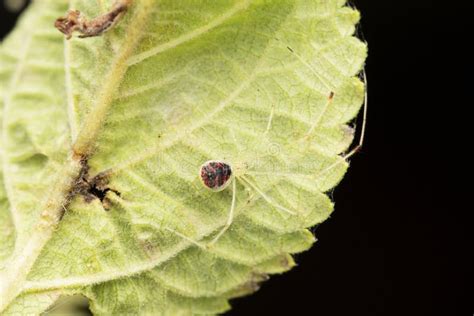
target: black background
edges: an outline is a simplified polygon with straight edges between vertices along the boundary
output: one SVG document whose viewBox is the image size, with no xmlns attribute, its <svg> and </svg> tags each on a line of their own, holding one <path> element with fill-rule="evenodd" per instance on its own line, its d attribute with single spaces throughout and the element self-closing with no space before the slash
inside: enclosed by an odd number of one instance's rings
<svg viewBox="0 0 474 316">
<path fill-rule="evenodd" d="M 298 268 L 281 276 L 274 276 L 254 295 L 233 301 L 231 315 L 271 314 L 277 315 L 306 314 L 326 316 L 383 315 L 474 315 L 472 240 L 473 222 L 471 213 L 474 209 L 467 201 L 472 189 L 472 131 L 469 111 L 473 104 L 469 74 L 474 74 L 473 51 L 469 46 L 474 37 L 474 30 L 467 3 L 448 2 L 437 13 L 431 0 L 353 0 L 362 15 L 361 30 L 369 44 L 369 57 L 367 63 L 370 102 L 366 143 L 363 151 L 354 158 L 349 172 L 334 194 L 336 210 L 332 217 L 316 229 L 317 243 L 310 251 L 297 256 Z M 1 8 L 0 15 L 2 38 L 13 25 L 15 17 Z"/>
</svg>

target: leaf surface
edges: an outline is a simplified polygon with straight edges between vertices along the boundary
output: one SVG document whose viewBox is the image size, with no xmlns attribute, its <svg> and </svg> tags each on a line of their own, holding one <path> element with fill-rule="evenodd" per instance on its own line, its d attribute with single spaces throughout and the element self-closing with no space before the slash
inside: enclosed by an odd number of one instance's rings
<svg viewBox="0 0 474 316">
<path fill-rule="evenodd" d="M 309 249 L 315 239 L 307 229 L 324 221 L 334 208 L 326 193 L 340 181 L 348 166 L 341 154 L 348 149 L 354 134 L 347 124 L 357 115 L 363 100 L 364 86 L 357 76 L 364 63 L 367 47 L 352 35 L 359 15 L 342 1 L 160 1 L 136 0 L 125 16 L 111 31 L 99 37 L 66 41 L 51 23 L 70 7 L 78 9 L 91 18 L 107 11 L 111 4 L 107 1 L 69 1 L 46 0 L 33 2 L 15 30 L 1 46 L 0 76 L 2 100 L 2 155 L 3 185 L 0 190 L 1 248 L 0 310 L 6 314 L 26 311 L 29 305 L 46 310 L 59 296 L 80 293 L 89 298 L 95 314 L 217 314 L 229 309 L 228 299 L 254 292 L 269 274 L 286 272 L 295 264 L 290 255 Z M 228 162 L 236 173 L 236 213 L 231 227 L 209 250 L 196 246 L 190 239 L 206 245 L 225 224 L 232 198 L 231 187 L 215 194 L 200 183 L 198 169 L 205 161 L 218 159 Z M 100 180 L 96 191 L 80 190 L 86 180 L 90 183 Z M 284 207 L 297 215 L 281 211 Z M 327 102 L 332 92 L 335 100 Z"/>
</svg>

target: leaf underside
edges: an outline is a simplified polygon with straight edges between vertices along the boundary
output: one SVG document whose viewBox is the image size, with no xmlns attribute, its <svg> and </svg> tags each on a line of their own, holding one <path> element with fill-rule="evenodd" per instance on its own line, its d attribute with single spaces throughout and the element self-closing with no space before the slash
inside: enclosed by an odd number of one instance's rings
<svg viewBox="0 0 474 316">
<path fill-rule="evenodd" d="M 23 276 L 15 292 L 6 286 L 3 291 L 12 297 L 4 306 L 3 314 L 40 314 L 63 295 L 82 294 L 88 298 L 94 314 L 176 315 L 221 313 L 229 309 L 228 299 L 252 293 L 269 274 L 282 273 L 295 266 L 291 255 L 309 249 L 315 240 L 308 229 L 326 220 L 334 208 L 327 194 L 342 178 L 348 166 L 341 154 L 348 150 L 354 135 L 348 124 L 355 117 L 363 103 L 364 85 L 358 78 L 366 56 L 366 46 L 352 35 L 360 15 L 341 0 L 241 1 L 135 1 L 123 19 L 103 36 L 84 39 L 74 37 L 68 41 L 51 25 L 70 8 L 78 9 L 90 18 L 108 11 L 113 1 L 45 0 L 33 2 L 12 33 L 0 46 L 0 162 L 0 277 L 11 278 L 13 268 Z M 232 166 L 241 166 L 241 174 L 259 189 L 237 178 L 235 218 L 229 229 L 211 249 L 202 249 L 180 235 L 204 244 L 215 236 L 225 224 L 232 197 L 231 187 L 218 193 L 206 189 L 200 182 L 198 168 L 207 160 L 224 160 Z M 77 189 L 79 172 L 91 179 L 100 174 L 106 178 L 101 198 Z M 54 204 L 51 212 L 61 213 L 60 224 L 42 225 Z M 35 239 L 44 241 L 39 249 L 29 247 Z M 275 204 L 294 211 L 296 215 L 285 213 Z M 32 263 L 21 270 L 22 258 Z M 79 152 L 81 167 L 73 162 Z M 327 103 L 332 91 L 335 99 Z"/>
</svg>

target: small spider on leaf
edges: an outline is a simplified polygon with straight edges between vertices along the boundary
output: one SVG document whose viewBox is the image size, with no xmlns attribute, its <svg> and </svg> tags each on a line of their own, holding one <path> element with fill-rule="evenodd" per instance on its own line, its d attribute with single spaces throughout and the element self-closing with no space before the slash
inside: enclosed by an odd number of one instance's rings
<svg viewBox="0 0 474 316">
<path fill-rule="evenodd" d="M 290 209 L 280 204 L 270 196 L 255 182 L 249 176 L 254 176 L 265 175 L 275 177 L 285 176 L 285 174 L 281 174 L 269 172 L 261 172 L 249 170 L 245 165 L 239 166 L 233 166 L 228 162 L 221 160 L 209 160 L 202 164 L 199 171 L 199 176 L 203 185 L 208 189 L 214 192 L 220 192 L 232 185 L 232 196 L 226 222 L 210 241 L 204 244 L 185 235 L 169 227 L 165 227 L 165 229 L 199 247 L 205 249 L 210 249 L 222 236 L 230 227 L 234 220 L 234 212 L 236 208 L 236 184 L 237 180 L 261 196 L 266 203 L 271 207 L 281 212 L 294 216 L 298 216 L 304 213 L 304 210 Z M 361 135 L 358 144 L 351 150 L 341 156 L 342 160 L 335 162 L 324 169 L 318 174 L 323 175 L 342 162 L 347 160 L 359 151 L 363 144 L 365 130 L 367 110 L 367 94 L 365 94 L 365 98 L 363 114 L 363 123 Z M 327 103 L 327 107 L 332 104 L 335 94 L 334 92 L 330 91 Z M 314 124 L 303 138 L 303 140 L 308 139 L 315 128 Z M 363 73 L 364 82 L 367 82 L 364 71 Z"/>
</svg>

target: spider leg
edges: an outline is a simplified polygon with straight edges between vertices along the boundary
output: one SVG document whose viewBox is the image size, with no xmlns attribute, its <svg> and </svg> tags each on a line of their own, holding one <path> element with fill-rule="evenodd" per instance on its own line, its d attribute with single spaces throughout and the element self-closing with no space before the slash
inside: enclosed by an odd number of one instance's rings
<svg viewBox="0 0 474 316">
<path fill-rule="evenodd" d="M 216 236 L 208 243 L 204 244 L 189 237 L 175 230 L 168 227 L 165 227 L 166 230 L 169 231 L 202 249 L 207 250 L 215 244 L 220 238 L 229 228 L 233 222 L 235 206 L 236 202 L 236 181 L 234 178 L 232 181 L 232 200 L 230 209 L 228 215 L 228 217 L 225 224 Z"/>
<path fill-rule="evenodd" d="M 287 213 L 291 215 L 297 215 L 297 213 L 296 212 L 282 206 L 270 199 L 263 191 L 259 189 L 257 185 L 247 178 L 245 176 L 241 175 L 238 179 L 251 186 L 256 192 L 260 194 L 263 199 L 272 206 L 279 210 Z"/>
<path fill-rule="evenodd" d="M 323 109 L 320 114 L 313 123 L 310 128 L 306 134 L 303 138 L 307 140 L 318 126 L 322 119 L 324 115 L 330 107 L 333 101 L 334 97 L 334 90 L 324 77 L 319 73 L 305 60 L 289 46 L 286 48 L 295 56 L 297 60 L 309 69 L 329 92 L 327 101 Z M 364 75 L 365 78 L 365 72 Z"/>
<path fill-rule="evenodd" d="M 363 113 L 361 132 L 357 145 L 352 149 L 340 157 L 343 158 L 335 162 L 317 174 L 319 175 L 324 174 L 353 156 L 355 154 L 359 152 L 363 146 L 365 137 L 367 123 L 368 103 L 368 92 L 367 88 L 368 86 L 366 73 L 364 68 L 362 72 L 362 77 L 364 81 L 365 85 Z"/>
<path fill-rule="evenodd" d="M 288 45 L 287 47 L 288 51 L 289 51 L 305 66 L 312 72 L 325 87 L 330 92 L 334 90 L 330 87 L 330 86 L 325 78 L 319 73 L 306 61 L 290 47 Z"/>
<path fill-rule="evenodd" d="M 232 181 L 232 199 L 231 206 L 229 211 L 227 220 L 225 224 L 218 234 L 214 237 L 210 243 L 205 246 L 210 247 L 216 243 L 220 238 L 228 229 L 232 223 L 233 222 L 235 206 L 236 198 L 236 181 L 234 178 Z"/>
<path fill-rule="evenodd" d="M 332 103 L 334 98 L 334 92 L 330 92 L 328 99 L 323 109 L 317 118 L 313 123 L 308 131 L 304 137 L 304 139 L 308 139 L 319 124 Z"/>
<path fill-rule="evenodd" d="M 275 105 L 273 104 L 272 103 L 271 110 L 269 116 L 268 121 L 265 132 L 264 131 L 264 136 L 266 133 L 267 135 L 270 130 L 272 125 L 272 123 L 275 109 Z"/>
<path fill-rule="evenodd" d="M 165 227 L 165 231 L 166 230 L 180 237 L 189 242 L 202 249 L 206 249 L 206 246 L 199 242 L 177 231 L 168 227 Z"/>
</svg>

